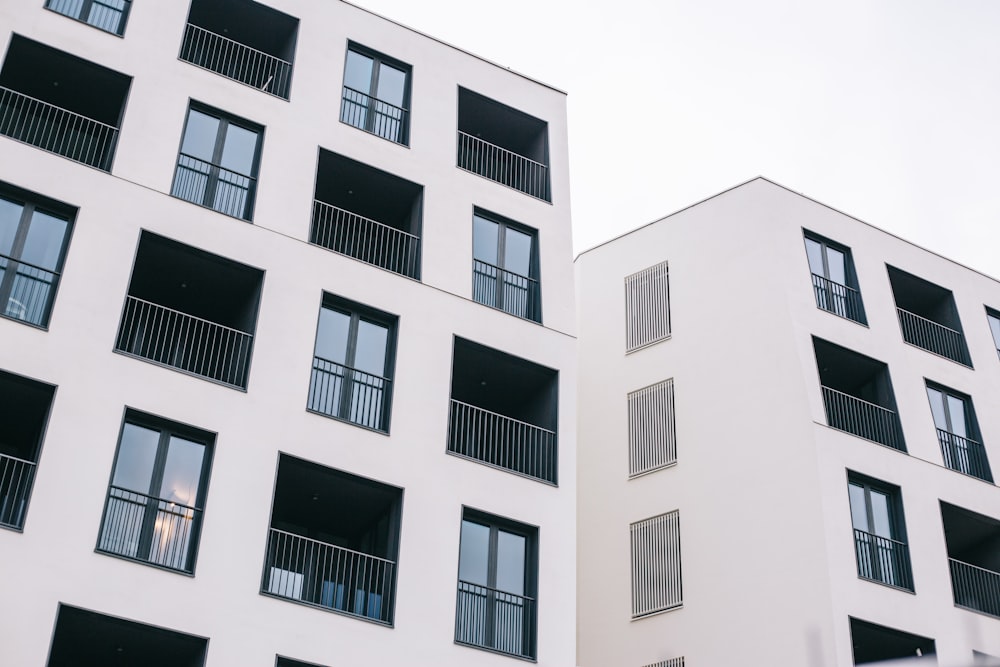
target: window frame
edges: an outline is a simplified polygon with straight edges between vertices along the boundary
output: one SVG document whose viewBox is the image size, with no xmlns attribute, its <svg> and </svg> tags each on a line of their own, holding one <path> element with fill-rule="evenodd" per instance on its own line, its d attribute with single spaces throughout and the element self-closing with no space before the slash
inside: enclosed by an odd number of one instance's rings
<svg viewBox="0 0 1000 667">
<path fill-rule="evenodd" d="M 902 489 L 898 486 L 861 474 L 847 470 L 848 492 L 848 506 L 858 578 L 895 589 L 911 593 L 916 591 L 913 583 L 912 562 L 910 556 L 902 494 Z M 905 559 L 905 570 L 888 577 L 881 569 L 885 559 L 881 557 L 871 559 L 878 567 L 878 572 L 873 567 L 873 576 L 865 576 L 862 572 L 856 531 L 860 531 L 879 538 L 888 539 L 904 546 L 902 555 Z M 886 538 L 874 532 L 874 514 L 871 497 L 874 491 L 886 496 L 889 528 L 890 535 Z M 864 494 L 864 509 L 868 530 L 862 530 L 854 525 L 854 504 L 850 491 L 851 486 L 861 487 Z"/>
<path fill-rule="evenodd" d="M 472 233 L 472 262 L 473 266 L 472 285 L 472 301 L 525 320 L 542 324 L 542 296 L 540 272 L 540 254 L 538 230 L 480 208 L 474 206 Z M 476 262 L 485 264 L 500 272 L 509 273 L 527 280 L 535 285 L 535 294 L 532 300 L 530 293 L 526 312 L 523 316 L 505 309 L 503 295 L 505 291 L 502 287 L 507 284 L 499 275 L 494 278 L 495 284 L 493 298 L 495 304 L 485 303 L 477 299 L 476 270 Z M 508 228 L 531 238 L 528 276 L 509 270 L 505 267 L 505 252 Z M 498 225 L 496 265 L 478 259 L 475 254 L 476 240 L 476 217 Z"/>
<path fill-rule="evenodd" d="M 252 223 L 254 213 L 265 134 L 265 126 L 198 101 L 189 99 L 177 152 L 175 167 L 170 189 L 170 196 L 230 217 Z M 198 157 L 185 153 L 183 149 L 189 127 L 192 110 L 217 119 L 219 124 L 213 146 L 211 162 L 208 162 L 209 172 L 205 174 L 206 182 L 203 195 L 199 201 L 187 198 L 175 192 L 181 167 L 181 158 L 185 157 L 203 163 L 207 162 Z M 221 161 L 230 125 L 255 133 L 257 138 L 252 161 L 251 174 L 244 174 L 222 167 Z M 235 215 L 225 210 L 220 210 L 213 205 L 221 178 L 219 169 L 235 174 L 249 180 L 242 216 Z M 191 167 L 184 167 L 192 171 Z"/>
<path fill-rule="evenodd" d="M 1000 311 L 989 307 L 990 306 L 985 306 L 987 321 L 994 343 L 999 358 L 1000 356 Z M 996 320 L 997 324 L 997 330 L 994 330 L 992 324 L 992 320 Z"/>
<path fill-rule="evenodd" d="M 342 76 L 340 122 L 383 139 L 391 143 L 409 148 L 410 138 L 410 120 L 412 112 L 412 89 L 413 67 L 404 62 L 353 41 L 348 41 L 344 59 L 344 68 Z M 382 64 L 405 73 L 402 107 L 379 99 L 376 95 Z M 403 119 L 399 121 L 399 140 L 394 140 L 375 131 L 374 110 L 373 99 L 401 110 Z M 372 59 L 372 72 L 367 92 L 348 87 L 346 83 L 349 53 L 351 52 Z M 360 93 L 368 98 L 368 104 L 362 105 L 352 100 L 351 103 L 366 108 L 364 127 L 354 124 L 344 119 L 344 89 Z"/>
<path fill-rule="evenodd" d="M 108 6 L 108 5 L 100 0 L 82 0 L 78 17 L 58 10 L 52 7 L 57 0 L 45 0 L 45 9 L 92 27 L 106 33 L 123 39 L 132 4 L 132 0 L 123 0 L 124 6 L 121 10 L 111 7 L 111 9 L 122 12 L 118 23 L 118 31 L 110 31 L 83 18 L 84 15 L 89 15 L 89 10 L 94 4 Z"/>
<path fill-rule="evenodd" d="M 807 229 L 803 228 L 803 242 L 806 254 L 807 265 L 813 285 L 814 297 L 817 303 L 817 308 L 864 326 L 868 327 L 860 285 L 856 270 L 851 248 Z M 834 307 L 824 307 L 820 305 L 813 276 L 818 277 L 825 281 L 845 288 L 855 293 L 857 297 L 857 307 L 849 307 L 845 305 L 843 314 Z M 828 248 L 840 253 L 844 256 L 844 283 L 839 283 L 830 277 Z M 821 258 L 823 266 L 823 274 L 816 274 L 813 270 L 810 259 L 809 246 L 810 241 L 819 245 L 821 250 Z M 850 317 L 852 310 L 857 310 L 858 318 Z"/>
</svg>

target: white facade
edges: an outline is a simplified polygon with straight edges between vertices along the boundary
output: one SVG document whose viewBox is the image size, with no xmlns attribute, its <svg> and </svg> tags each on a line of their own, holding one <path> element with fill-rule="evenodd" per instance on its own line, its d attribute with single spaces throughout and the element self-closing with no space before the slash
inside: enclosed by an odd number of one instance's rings
<svg viewBox="0 0 1000 667">
<path fill-rule="evenodd" d="M 23 0 L 2 0 L 0 45 L 6 50 L 16 34 L 132 77 L 110 174 L 0 136 L 0 181 L 76 208 L 72 232 L 47 328 L 0 317 L 0 370 L 56 386 L 22 530 L 0 530 L 0 664 L 46 665 L 60 604 L 209 639 L 205 665 L 274 665 L 276 655 L 319 665 L 503 665 L 511 657 L 455 643 L 460 528 L 465 506 L 537 529 L 537 615 L 537 663 L 563 667 L 575 662 L 575 469 L 575 324 L 564 94 L 343 2 L 270 0 L 267 5 L 299 19 L 289 100 L 280 99 L 178 59 L 189 3 L 134 1 L 122 38 Z M 260 594 L 279 452 L 403 489 L 392 627 Z M 142 230 L 264 271 L 246 391 L 235 389 L 115 352 L 116 338 Z M 127 407 L 216 434 L 193 577 L 95 550 L 125 411 Z M 558 485 L 548 484 L 447 454 L 455 336 L 558 372 Z M 331 151 L 423 186 L 420 280 L 407 278 L 308 243 L 319 149 Z M 318 316 L 324 292 L 397 316 L 389 434 L 306 412 Z M 252 223 L 170 196 L 180 145 L 191 100 L 264 127 Z M 546 122 L 551 204 L 455 167 L 459 88 L 468 89 Z M 535 230 L 542 307 L 540 324 L 476 303 L 472 294 L 473 211 L 477 207 Z M 348 41 L 410 65 L 408 147 L 338 120 Z"/>
<path fill-rule="evenodd" d="M 994 406 L 1000 398 L 1000 361 L 984 307 L 1000 307 L 1000 283 L 763 179 L 756 179 L 588 251 L 577 258 L 580 345 L 578 535 L 578 663 L 583 667 L 669 665 L 788 665 L 843 667 L 853 664 L 851 618 L 934 640 L 938 665 L 965 665 L 1000 654 L 1000 617 L 957 606 L 948 559 L 962 560 L 959 547 L 946 541 L 942 502 L 995 522 L 1000 520 L 1000 491 L 993 484 L 947 467 L 929 404 L 928 382 L 972 397 L 979 432 L 989 463 L 1000 466 L 1000 426 Z M 848 372 L 849 362 L 818 367 L 814 337 L 887 364 L 906 451 L 899 451 L 829 425 L 820 374 Z M 887 265 L 951 291 L 971 360 L 971 367 L 904 342 Z M 881 564 L 881 574 L 860 571 L 848 487 L 849 475 L 897 489 L 903 530 L 895 529 L 912 565 L 912 593 L 892 565 Z M 669 336 L 626 353 L 626 277 L 665 262 L 669 272 Z M 804 240 L 806 232 L 849 250 L 855 272 L 845 282 L 860 289 L 867 324 L 818 307 Z M 672 441 L 677 462 L 629 479 L 629 394 L 671 379 L 673 396 L 653 406 L 662 413 L 671 408 L 674 421 L 640 435 L 640 442 Z M 680 560 L 667 549 L 677 541 L 666 529 L 632 538 L 637 551 L 630 554 L 630 525 L 677 511 Z M 991 572 L 1000 571 L 997 524 L 985 522 L 983 547 L 975 558 L 992 559 Z M 990 607 L 990 594 L 983 594 L 963 606 Z M 954 539 L 966 529 L 947 518 Z M 998 584 L 1000 575 L 986 573 L 983 580 Z"/>
</svg>

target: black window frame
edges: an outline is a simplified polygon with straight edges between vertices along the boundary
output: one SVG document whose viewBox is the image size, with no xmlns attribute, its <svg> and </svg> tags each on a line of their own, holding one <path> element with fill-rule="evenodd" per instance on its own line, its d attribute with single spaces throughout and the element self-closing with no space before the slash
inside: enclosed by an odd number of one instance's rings
<svg viewBox="0 0 1000 667">
<path fill-rule="evenodd" d="M 992 483 L 993 477 L 973 401 L 972 396 L 925 378 L 929 405 L 938 440 L 941 446 L 943 462 L 947 468 Z M 948 399 L 961 400 L 966 434 L 962 435 L 956 432 L 954 425 L 954 418 Z M 929 389 L 941 393 L 944 399 L 942 405 L 946 428 L 939 426 L 934 415 L 934 408 L 930 398 Z"/>
<path fill-rule="evenodd" d="M 859 578 L 910 593 L 915 593 L 906 529 L 906 524 L 901 487 L 853 471 L 847 470 L 848 490 L 848 505 L 854 539 L 855 555 Z M 872 571 L 870 577 L 862 572 L 863 566 L 858 534 L 859 531 L 878 538 L 887 539 L 871 532 L 874 521 L 871 497 L 872 490 L 886 495 L 888 502 L 890 540 L 902 546 L 900 553 L 890 555 L 890 573 L 886 574 L 881 568 L 886 565 L 887 558 L 881 546 L 878 550 L 872 549 L 870 540 L 863 543 L 868 547 L 868 564 Z M 854 526 L 853 519 L 854 509 L 850 491 L 851 485 L 861 487 L 864 491 L 865 510 L 869 531 L 862 531 Z M 898 546 L 887 551 L 897 550 Z M 898 573 L 892 568 L 899 568 Z"/>
<path fill-rule="evenodd" d="M 990 306 L 985 306 L 987 321 L 994 343 L 999 358 L 1000 356 L 1000 331 L 1000 311 L 989 307 Z M 996 320 L 998 324 L 998 331 L 995 333 L 990 320 Z"/>
<path fill-rule="evenodd" d="M 411 119 L 413 66 L 380 52 L 352 41 L 348 41 L 345 57 L 342 82 L 341 108 L 339 118 L 341 122 L 398 145 L 409 147 Z M 378 99 L 376 93 L 382 63 L 405 73 L 405 79 L 402 108 Z M 367 92 L 349 88 L 346 84 L 346 79 L 349 53 L 352 52 L 373 59 L 372 74 Z M 402 117 L 399 121 L 399 140 L 395 140 L 376 131 L 375 123 L 377 102 L 400 110 Z M 364 127 L 360 126 L 345 119 L 347 104 L 362 106 L 366 109 Z M 358 93 L 368 98 L 368 103 L 363 105 L 356 101 L 347 99 L 345 93 L 348 90 Z"/>
<path fill-rule="evenodd" d="M 0 181 L 0 198 L 22 206 L 22 210 L 9 257 L 0 253 L 0 260 L 7 259 L 3 277 L 0 281 L 0 317 L 47 331 L 64 269 L 79 209 L 46 197 Z M 6 314 L 18 268 L 21 264 L 52 274 L 53 278 L 41 322 L 36 322 Z M 35 211 L 39 211 L 66 222 L 66 230 L 59 251 L 59 256 L 55 271 L 49 271 L 20 260 Z"/>
<path fill-rule="evenodd" d="M 128 407 L 126 407 L 119 432 L 95 548 L 95 552 L 172 572 L 194 576 L 200 544 L 201 532 L 206 506 L 217 434 L 209 431 Z M 165 502 L 172 506 L 177 504 L 152 496 L 153 488 L 162 485 L 170 439 L 174 435 L 204 446 L 204 453 L 200 473 L 194 514 L 186 554 L 187 568 L 174 567 L 153 561 L 150 549 L 154 534 L 156 519 L 159 513 L 158 504 Z M 118 467 L 125 428 L 128 424 L 159 432 L 156 454 L 149 481 L 149 491 L 144 493 L 122 488 L 126 493 L 142 495 L 147 498 L 142 520 L 142 525 L 136 557 L 101 547 L 109 514 L 113 488 L 115 475 Z"/>
<path fill-rule="evenodd" d="M 256 199 L 265 132 L 265 126 L 206 104 L 190 100 L 186 112 L 177 152 L 178 156 L 170 189 L 171 196 L 230 217 L 252 223 Z M 187 133 L 192 110 L 219 120 L 212 156 L 203 193 L 200 202 L 177 193 L 182 156 L 203 164 L 205 160 L 182 152 Z M 241 174 L 221 167 L 222 153 L 225 147 L 225 141 L 230 124 L 257 134 L 257 140 L 250 174 Z M 248 180 L 247 192 L 242 215 L 236 215 L 226 210 L 221 210 L 213 205 L 220 180 L 220 168 Z"/>
<path fill-rule="evenodd" d="M 101 0 L 81 0 L 79 15 L 75 16 L 53 7 L 52 5 L 66 1 L 64 0 L 46 0 L 44 7 L 53 12 L 90 26 L 108 34 L 123 38 L 131 8 L 132 0 L 121 0 L 124 4 L 124 8 L 120 9 L 111 7 L 105 2 Z M 112 31 L 81 17 L 89 15 L 91 8 L 95 5 L 100 5 L 121 13 L 118 23 L 117 30 Z"/>
<path fill-rule="evenodd" d="M 538 230 L 481 208 L 475 207 L 473 213 L 472 255 L 473 269 L 472 299 L 478 303 L 502 311 L 518 318 L 542 324 L 542 316 L 540 268 L 540 254 Z M 524 316 L 505 308 L 504 299 L 506 280 L 500 280 L 500 276 L 485 276 L 494 279 L 493 304 L 487 303 L 477 298 L 481 293 L 477 278 L 479 274 L 477 263 L 483 264 L 505 274 L 510 274 L 527 280 L 529 289 Z M 505 247 L 508 229 L 512 229 L 531 238 L 531 255 L 529 259 L 529 275 L 525 276 L 505 268 Z M 475 221 L 477 217 L 498 224 L 497 255 L 497 266 L 475 258 Z M 533 282 L 534 289 L 530 290 Z"/>
<path fill-rule="evenodd" d="M 859 282 L 855 267 L 852 251 L 850 247 L 803 228 L 803 241 L 806 251 L 807 266 L 810 271 L 817 308 L 864 326 L 868 326 Z M 827 247 L 844 255 L 845 282 L 841 284 L 831 279 L 827 251 Z M 813 273 L 809 259 L 808 240 L 820 245 L 823 265 L 823 275 Z M 842 295 L 836 293 L 832 285 L 839 285 L 848 290 Z M 838 307 L 835 303 L 843 304 Z"/>
</svg>

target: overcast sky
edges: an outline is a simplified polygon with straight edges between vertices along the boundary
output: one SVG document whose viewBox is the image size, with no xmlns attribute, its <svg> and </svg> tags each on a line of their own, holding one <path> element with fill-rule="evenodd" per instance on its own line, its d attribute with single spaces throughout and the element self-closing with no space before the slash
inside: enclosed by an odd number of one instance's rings
<svg viewBox="0 0 1000 667">
<path fill-rule="evenodd" d="M 555 0 L 351 0 L 358 5 L 568 92 L 574 237 L 578 252 L 760 174 L 838 209 L 993 276 L 1000 275 L 1000 0 L 839 0 L 822 3 L 799 0 L 617 0 L 606 2 Z"/>
</svg>

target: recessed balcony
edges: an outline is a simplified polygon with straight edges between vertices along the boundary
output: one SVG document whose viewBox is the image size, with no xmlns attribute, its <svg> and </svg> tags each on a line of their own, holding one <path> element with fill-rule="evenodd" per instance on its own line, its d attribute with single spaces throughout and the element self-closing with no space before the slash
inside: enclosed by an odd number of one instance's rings
<svg viewBox="0 0 1000 667">
<path fill-rule="evenodd" d="M 951 291 L 892 267 L 887 267 L 890 281 L 897 308 L 897 314 L 903 339 L 910 344 L 971 368 L 972 364 L 953 295 Z"/>
<path fill-rule="evenodd" d="M 21 530 L 24 524 L 40 454 L 44 430 L 55 391 L 55 387 L 9 373 L 0 371 L 0 405 L 4 406 L 5 417 L 0 425 L 0 526 Z"/>
<path fill-rule="evenodd" d="M 1000 520 L 942 502 L 941 507 L 955 606 L 991 616 L 1000 619 Z"/>
</svg>

